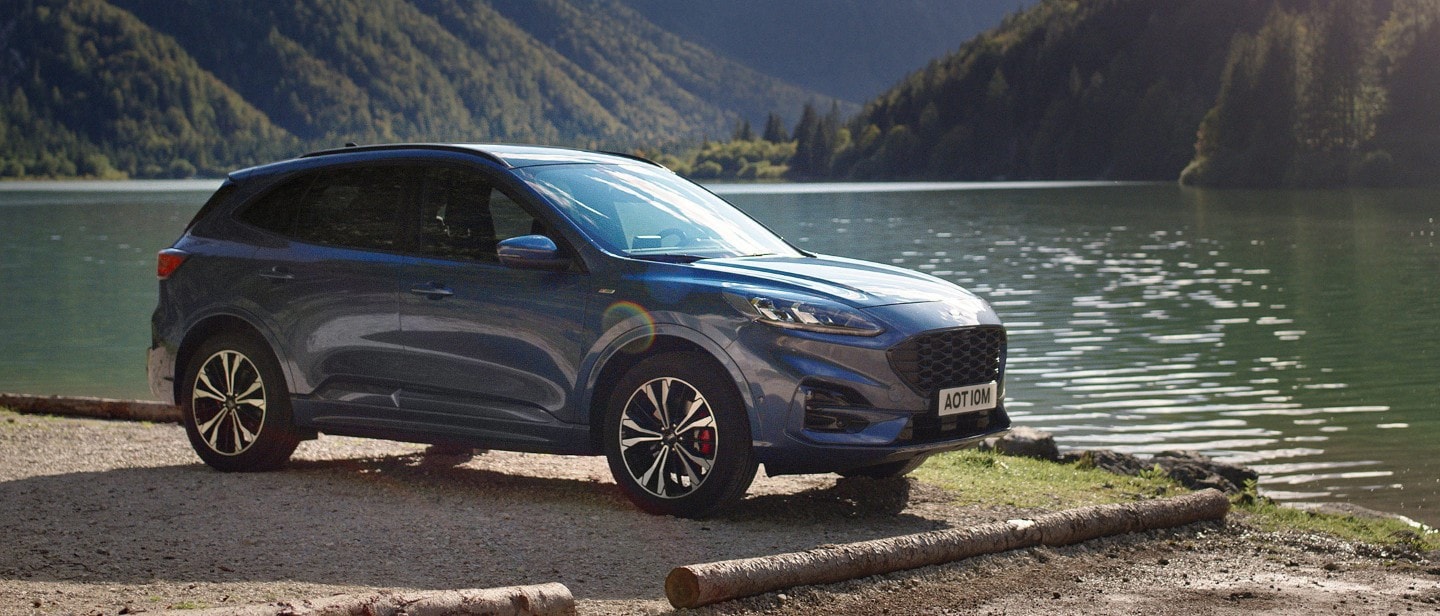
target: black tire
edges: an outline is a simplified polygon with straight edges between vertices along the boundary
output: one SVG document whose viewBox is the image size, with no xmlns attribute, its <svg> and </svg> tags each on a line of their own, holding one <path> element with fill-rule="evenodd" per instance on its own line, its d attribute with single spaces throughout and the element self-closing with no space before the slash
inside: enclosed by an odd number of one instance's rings
<svg viewBox="0 0 1440 616">
<path fill-rule="evenodd" d="M 185 372 L 180 398 L 180 406 L 186 431 L 193 448 L 206 464 L 221 471 L 266 471 L 282 467 L 298 445 L 299 439 L 294 432 L 291 406 L 287 385 L 279 366 L 268 346 L 251 336 L 230 333 L 218 335 L 202 343 L 191 357 Z"/>
<path fill-rule="evenodd" d="M 608 402 L 604 428 L 604 448 L 613 475 L 625 495 L 641 509 L 654 514 L 701 519 L 741 499 L 753 480 L 758 466 L 754 460 L 749 419 L 734 383 L 707 355 L 690 352 L 672 352 L 649 357 L 628 371 L 618 382 Z"/>
<path fill-rule="evenodd" d="M 928 459 L 929 455 L 922 455 L 911 459 L 857 468 L 838 472 L 843 477 L 849 478 L 854 477 L 861 477 L 875 479 L 887 479 L 901 477 L 915 470 Z"/>
</svg>

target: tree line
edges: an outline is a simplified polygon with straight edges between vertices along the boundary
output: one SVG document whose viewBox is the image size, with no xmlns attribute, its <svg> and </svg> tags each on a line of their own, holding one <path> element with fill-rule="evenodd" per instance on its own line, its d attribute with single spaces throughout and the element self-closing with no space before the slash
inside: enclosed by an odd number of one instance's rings
<svg viewBox="0 0 1440 616">
<path fill-rule="evenodd" d="M 1275 6 L 1258 32 L 1239 36 L 1231 48 L 1218 100 L 1200 124 L 1195 156 L 1180 178 L 1188 184 L 1230 186 L 1277 186 L 1389 185 L 1435 183 L 1440 166 L 1440 49 L 1440 0 L 1348 0 L 1291 7 Z"/>
<path fill-rule="evenodd" d="M 791 138 L 797 151 L 789 161 L 771 161 L 793 179 L 893 180 L 1097 179 L 1181 181 L 1189 185 L 1227 187 L 1294 187 L 1434 184 L 1440 176 L 1440 36 L 1440 0 L 1047 0 L 918 71 L 844 122 L 808 106 Z"/>
</svg>

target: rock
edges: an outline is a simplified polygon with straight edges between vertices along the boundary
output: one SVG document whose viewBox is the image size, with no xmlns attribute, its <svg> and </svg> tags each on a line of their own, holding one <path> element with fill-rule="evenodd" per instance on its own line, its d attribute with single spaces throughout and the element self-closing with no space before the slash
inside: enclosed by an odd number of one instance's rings
<svg viewBox="0 0 1440 616">
<path fill-rule="evenodd" d="M 1203 465 L 1187 462 L 1165 460 L 1167 461 L 1156 460 L 1169 477 L 1187 488 L 1194 490 L 1212 488 L 1228 494 L 1238 493 L 1240 489 L 1224 477 L 1211 471 Z"/>
<path fill-rule="evenodd" d="M 1023 427 L 1014 427 L 1006 434 L 996 439 L 993 447 L 996 451 L 1008 455 L 1031 457 L 1051 461 L 1059 461 L 1059 452 L 1054 437 L 1050 434 L 1033 428 Z"/>
<path fill-rule="evenodd" d="M 1258 473 L 1248 468 L 1219 462 L 1193 451 L 1167 451 L 1148 458 L 1107 450 L 1088 450 L 1077 452 L 1067 452 L 1059 461 L 1090 466 L 1121 475 L 1135 476 L 1158 467 L 1172 479 L 1189 489 L 1196 490 L 1213 488 L 1229 494 L 1240 493 L 1248 481 L 1258 481 Z"/>
<path fill-rule="evenodd" d="M 1077 462 L 1117 474 L 1135 476 L 1152 468 L 1153 463 L 1141 459 L 1133 455 L 1107 450 L 1088 450 L 1084 451 L 1067 453 L 1062 461 L 1069 462 Z"/>
<path fill-rule="evenodd" d="M 1257 472 L 1246 467 L 1218 462 L 1194 451 L 1168 451 L 1155 454 L 1154 462 L 1167 472 L 1170 476 L 1190 489 L 1202 489 L 1208 487 L 1219 489 L 1229 494 L 1235 494 L 1242 491 L 1247 483 L 1258 481 L 1259 477 Z"/>
</svg>

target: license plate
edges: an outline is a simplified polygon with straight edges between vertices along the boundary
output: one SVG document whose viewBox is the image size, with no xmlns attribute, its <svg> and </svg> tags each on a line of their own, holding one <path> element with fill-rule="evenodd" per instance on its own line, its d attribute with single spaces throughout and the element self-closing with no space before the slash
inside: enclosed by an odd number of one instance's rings
<svg viewBox="0 0 1440 616">
<path fill-rule="evenodd" d="M 998 405 L 997 397 L 998 387 L 995 381 L 978 385 L 941 389 L 938 396 L 938 415 L 943 416 L 993 409 Z"/>
</svg>

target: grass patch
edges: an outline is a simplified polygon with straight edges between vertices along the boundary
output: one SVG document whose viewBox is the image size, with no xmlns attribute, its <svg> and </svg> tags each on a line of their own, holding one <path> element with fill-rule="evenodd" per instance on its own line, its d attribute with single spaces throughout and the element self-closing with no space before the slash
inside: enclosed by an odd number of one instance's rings
<svg viewBox="0 0 1440 616">
<path fill-rule="evenodd" d="M 1398 520 L 1363 518 L 1347 515 L 1312 512 L 1282 506 L 1267 498 L 1257 497 L 1250 491 L 1231 500 L 1235 510 L 1250 514 L 1246 522 L 1264 531 L 1292 531 L 1327 534 L 1341 539 L 1422 552 L 1440 550 L 1440 533 L 1418 529 Z"/>
<path fill-rule="evenodd" d="M 912 474 L 917 479 L 952 491 L 958 502 L 967 504 L 1006 505 L 1026 509 L 1054 510 L 1093 505 L 1125 502 L 1176 495 L 1189 492 L 1162 474 L 1150 472 L 1141 477 L 1129 477 L 1094 468 L 1085 468 L 1078 463 L 1062 464 L 974 449 L 968 449 L 934 456 Z"/>
<path fill-rule="evenodd" d="M 1134 477 L 1115 474 L 1080 463 L 1063 464 L 975 449 L 968 449 L 934 456 L 912 474 L 915 479 L 949 490 L 959 504 L 1011 506 L 1023 509 L 1055 510 L 1173 496 L 1190 492 L 1157 470 Z M 1256 496 L 1252 485 L 1248 491 L 1232 499 L 1234 510 L 1245 513 L 1244 522 L 1265 532 L 1288 531 L 1325 534 L 1344 540 L 1424 552 L 1440 549 L 1440 533 L 1422 531 L 1397 520 L 1362 518 L 1353 516 L 1310 512 L 1283 506 L 1267 498 Z"/>
</svg>

